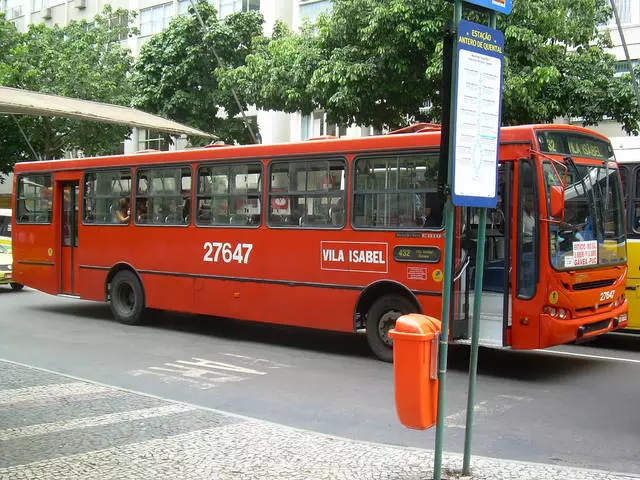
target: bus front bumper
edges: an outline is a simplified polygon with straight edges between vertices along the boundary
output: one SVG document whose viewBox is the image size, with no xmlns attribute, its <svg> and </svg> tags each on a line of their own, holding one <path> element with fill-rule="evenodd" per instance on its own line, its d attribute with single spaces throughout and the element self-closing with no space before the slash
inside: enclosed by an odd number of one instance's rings
<svg viewBox="0 0 640 480">
<path fill-rule="evenodd" d="M 626 301 L 616 308 L 599 314 L 594 314 L 587 319 L 583 318 L 572 320 L 564 320 L 556 318 L 546 314 L 540 314 L 540 348 L 562 344 L 578 340 L 582 340 L 615 330 L 626 327 L 628 323 L 628 305 Z"/>
</svg>

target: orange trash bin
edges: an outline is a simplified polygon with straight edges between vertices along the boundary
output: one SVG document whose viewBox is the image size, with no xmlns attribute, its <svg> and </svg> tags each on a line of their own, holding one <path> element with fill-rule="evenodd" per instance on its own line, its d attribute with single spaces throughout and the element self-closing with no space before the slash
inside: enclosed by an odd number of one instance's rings
<svg viewBox="0 0 640 480">
<path fill-rule="evenodd" d="M 400 422 L 408 428 L 422 430 L 432 427 L 437 421 L 438 389 L 438 345 L 441 328 L 441 322 L 434 318 L 419 314 L 409 314 L 398 317 L 395 328 L 388 333 L 393 340 L 395 399 L 396 409 Z"/>
</svg>

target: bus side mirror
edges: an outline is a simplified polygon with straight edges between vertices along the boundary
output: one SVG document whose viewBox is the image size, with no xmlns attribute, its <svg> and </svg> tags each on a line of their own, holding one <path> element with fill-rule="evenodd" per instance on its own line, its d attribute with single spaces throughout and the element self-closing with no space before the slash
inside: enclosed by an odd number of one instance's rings
<svg viewBox="0 0 640 480">
<path fill-rule="evenodd" d="M 561 186 L 555 185 L 551 186 L 550 197 L 550 213 L 551 217 L 556 218 L 564 218 L 565 203 L 564 200 L 564 188 Z"/>
</svg>

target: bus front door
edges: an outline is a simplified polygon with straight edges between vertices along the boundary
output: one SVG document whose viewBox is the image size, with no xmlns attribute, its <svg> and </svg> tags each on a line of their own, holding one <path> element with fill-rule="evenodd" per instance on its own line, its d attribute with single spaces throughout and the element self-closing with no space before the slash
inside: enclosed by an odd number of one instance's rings
<svg viewBox="0 0 640 480">
<path fill-rule="evenodd" d="M 78 199 L 79 181 L 65 181 L 59 183 L 61 195 L 60 204 L 60 242 L 59 251 L 61 252 L 60 293 L 68 295 L 76 295 L 76 280 L 78 272 L 77 261 L 78 233 Z"/>
<path fill-rule="evenodd" d="M 513 197 L 512 182 L 514 166 L 510 163 L 499 163 L 498 206 L 487 210 L 486 222 L 485 250 L 480 318 L 480 345 L 505 346 L 507 341 L 507 332 L 509 324 L 511 306 L 510 291 L 510 242 L 512 227 L 509 213 L 512 207 Z M 475 291 L 474 292 L 477 258 L 478 230 L 480 217 L 478 208 L 463 208 L 458 210 L 460 217 L 460 229 L 455 240 L 456 261 L 454 267 L 452 340 L 470 341 Z"/>
</svg>

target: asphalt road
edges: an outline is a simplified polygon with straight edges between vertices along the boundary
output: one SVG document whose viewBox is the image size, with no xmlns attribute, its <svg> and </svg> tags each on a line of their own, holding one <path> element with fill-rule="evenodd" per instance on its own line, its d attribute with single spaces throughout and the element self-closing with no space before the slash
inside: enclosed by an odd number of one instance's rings
<svg viewBox="0 0 640 480">
<path fill-rule="evenodd" d="M 414 431 L 404 428 L 396 418 L 393 393 L 393 367 L 372 357 L 364 337 L 159 312 L 148 327 L 129 327 L 113 322 L 107 305 L 50 296 L 28 289 L 19 293 L 0 287 L 0 358 L 119 387 L 296 427 L 361 440 L 433 449 L 435 430 Z M 482 456 L 635 473 L 639 473 L 640 417 L 636 412 L 640 396 L 640 336 L 611 335 L 584 346 L 566 345 L 542 352 L 516 352 L 481 349 L 472 453 Z M 447 386 L 445 450 L 457 453 L 463 451 L 468 372 L 468 347 L 451 346 Z"/>
</svg>

